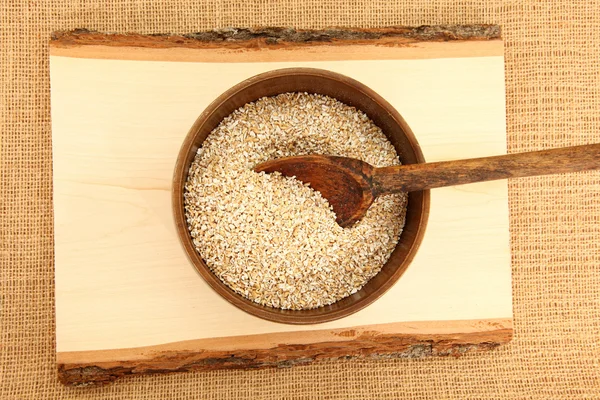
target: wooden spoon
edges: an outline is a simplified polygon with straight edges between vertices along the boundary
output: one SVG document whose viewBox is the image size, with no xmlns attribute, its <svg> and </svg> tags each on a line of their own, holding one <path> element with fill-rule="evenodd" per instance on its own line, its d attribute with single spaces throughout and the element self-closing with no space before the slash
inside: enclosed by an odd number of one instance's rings
<svg viewBox="0 0 600 400">
<path fill-rule="evenodd" d="M 594 144 L 531 152 L 471 159 L 377 168 L 358 159 L 320 155 L 295 156 L 272 160 L 259 164 L 253 169 L 257 172 L 279 172 L 285 176 L 294 177 L 306 183 L 328 200 L 337 216 L 336 222 L 344 228 L 350 226 L 362 218 L 377 196 L 401 192 L 409 192 L 441 187 L 511 178 L 573 172 L 600 168 L 600 144 Z"/>
</svg>

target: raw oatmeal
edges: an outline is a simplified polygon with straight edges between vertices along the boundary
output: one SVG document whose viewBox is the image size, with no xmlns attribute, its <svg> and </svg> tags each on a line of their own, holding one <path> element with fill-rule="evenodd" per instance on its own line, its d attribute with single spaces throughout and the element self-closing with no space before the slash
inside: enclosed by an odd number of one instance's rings
<svg viewBox="0 0 600 400">
<path fill-rule="evenodd" d="M 388 195 L 378 198 L 361 221 L 349 228 L 342 228 L 335 223 L 335 215 L 324 198 L 302 182 L 276 174 L 254 173 L 253 166 L 270 159 L 296 155 L 321 154 L 358 158 L 378 167 L 398 165 L 399 160 L 394 148 L 381 131 L 365 114 L 330 97 L 303 93 L 286 93 L 273 97 L 262 98 L 233 112 L 208 136 L 191 165 L 184 192 L 187 223 L 196 249 L 216 276 L 233 290 L 255 302 L 277 308 L 298 310 L 315 308 L 333 303 L 356 292 L 378 273 L 395 247 L 403 227 L 407 198 L 405 194 Z"/>
</svg>

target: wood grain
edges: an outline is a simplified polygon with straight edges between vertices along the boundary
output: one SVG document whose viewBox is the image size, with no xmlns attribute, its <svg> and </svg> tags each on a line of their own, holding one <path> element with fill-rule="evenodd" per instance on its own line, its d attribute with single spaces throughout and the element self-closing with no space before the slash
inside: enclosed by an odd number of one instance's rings
<svg viewBox="0 0 600 400">
<path fill-rule="evenodd" d="M 94 46 L 164 48 L 177 47 L 199 49 L 215 48 L 222 49 L 250 49 L 268 46 L 274 48 L 306 46 L 342 46 L 368 44 L 373 45 L 406 45 L 419 42 L 430 42 L 496 40 L 502 38 L 499 25 L 481 24 L 473 25 L 441 25 L 409 27 L 363 28 L 345 28 L 314 30 L 302 30 L 278 27 L 252 28 L 228 28 L 180 35 L 172 34 L 145 35 L 134 33 L 106 33 L 81 29 L 69 31 L 57 31 L 52 34 L 51 43 L 53 47 Z"/>
<path fill-rule="evenodd" d="M 463 26 L 452 25 L 448 26 L 427 26 L 411 28 L 396 27 L 379 29 L 336 29 L 317 31 L 299 31 L 291 29 L 270 28 L 262 29 L 229 29 L 183 35 L 168 35 L 112 34 L 80 30 L 54 33 L 50 45 L 50 54 L 70 57 L 130 60 L 162 60 L 192 62 L 280 62 L 350 60 L 387 60 L 497 56 L 503 54 L 503 43 L 500 39 L 500 28 L 496 25 L 473 25 Z"/>
<path fill-rule="evenodd" d="M 456 160 L 416 165 L 409 165 L 398 167 L 390 167 L 374 169 L 372 173 L 373 187 L 376 193 L 384 193 L 406 192 L 502 179 L 577 172 L 596 169 L 600 168 L 600 144 L 590 144 L 522 153 L 462 160 Z"/>
<path fill-rule="evenodd" d="M 164 373 L 218 369 L 284 368 L 305 364 L 320 360 L 342 358 L 387 358 L 391 357 L 418 358 L 434 356 L 451 356 L 458 357 L 468 352 L 486 351 L 494 349 L 512 338 L 512 320 L 499 320 L 481 321 L 450 321 L 444 324 L 425 322 L 408 324 L 402 323 L 368 326 L 327 331 L 309 331 L 301 335 L 291 336 L 279 333 L 236 337 L 235 343 L 229 338 L 208 339 L 131 349 L 64 353 L 59 353 L 57 357 L 59 379 L 64 384 L 74 386 L 100 385 L 109 383 L 120 377 L 150 373 Z"/>
<path fill-rule="evenodd" d="M 203 109 L 230 87 L 259 73 L 289 66 L 325 68 L 357 79 L 376 91 L 398 110 L 415 133 L 427 162 L 502 154 L 506 152 L 502 44 L 500 40 L 476 41 L 424 42 L 413 47 L 366 45 L 304 46 L 300 49 L 256 49 L 245 51 L 230 49 L 150 48 L 98 45 L 52 46 L 50 64 L 52 107 L 55 244 L 57 358 L 66 383 L 104 381 L 123 374 L 164 370 L 144 363 L 161 351 L 183 351 L 196 361 L 206 352 L 242 354 L 289 345 L 301 344 L 295 356 L 279 363 L 274 353 L 262 365 L 291 365 L 302 360 L 302 349 L 345 338 L 322 332 L 359 330 L 373 325 L 395 327 L 395 331 L 381 330 L 382 337 L 404 335 L 407 342 L 423 343 L 419 335 L 439 335 L 511 329 L 512 313 L 507 191 L 506 181 L 432 190 L 429 223 L 421 247 L 404 275 L 387 293 L 364 310 L 340 320 L 322 324 L 299 326 L 267 322 L 238 310 L 217 295 L 193 269 L 179 243 L 171 212 L 170 194 L 176 157 L 187 132 Z M 346 346 L 349 355 L 393 356 L 409 349 L 396 340 L 389 346 Z M 226 358 L 216 362 L 198 361 L 202 368 L 232 367 Z M 341 349 L 325 344 L 326 353 L 314 358 L 340 357 Z M 456 349 L 484 349 L 489 341 L 479 338 L 480 344 Z M 497 329 L 485 322 L 498 319 L 508 321 Z M 235 346 L 241 336 L 249 338 L 243 351 Z M 491 343 L 506 343 L 510 335 L 500 334 Z M 170 370 L 186 370 L 178 360 Z"/>
</svg>

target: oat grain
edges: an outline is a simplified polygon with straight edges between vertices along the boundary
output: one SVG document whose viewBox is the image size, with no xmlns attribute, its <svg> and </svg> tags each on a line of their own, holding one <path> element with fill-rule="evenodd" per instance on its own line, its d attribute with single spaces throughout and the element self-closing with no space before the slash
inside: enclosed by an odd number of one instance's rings
<svg viewBox="0 0 600 400">
<path fill-rule="evenodd" d="M 395 247 L 403 226 L 407 195 L 401 194 L 379 197 L 362 220 L 350 228 L 343 229 L 336 224 L 335 215 L 324 198 L 302 182 L 276 174 L 254 173 L 252 167 L 270 159 L 294 155 L 323 154 L 357 158 L 379 167 L 400 164 L 396 151 L 378 127 L 363 113 L 330 97 L 303 93 L 286 93 L 273 97 L 262 98 L 233 112 L 208 136 L 191 165 L 184 191 L 185 209 L 188 226 L 196 249 L 219 279 L 238 293 L 260 304 L 277 308 L 298 310 L 315 308 L 333 303 L 356 292 L 378 273 Z"/>
</svg>

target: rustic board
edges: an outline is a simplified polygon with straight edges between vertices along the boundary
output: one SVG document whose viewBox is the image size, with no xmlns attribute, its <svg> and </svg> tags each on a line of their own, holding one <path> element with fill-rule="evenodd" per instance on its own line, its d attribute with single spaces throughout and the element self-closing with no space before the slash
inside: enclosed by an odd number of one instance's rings
<svg viewBox="0 0 600 400">
<path fill-rule="evenodd" d="M 448 355 L 490 349 L 510 340 L 512 333 L 512 311 L 507 182 L 499 181 L 432 190 L 429 222 L 420 251 L 400 281 L 372 306 L 343 319 L 323 324 L 296 326 L 268 322 L 239 311 L 212 291 L 189 263 L 178 241 L 171 213 L 170 188 L 175 159 L 185 135 L 201 111 L 227 88 L 257 73 L 289 66 L 307 66 L 327 69 L 353 77 L 371 87 L 397 108 L 414 132 L 428 161 L 434 161 L 502 154 L 506 152 L 503 46 L 496 27 L 447 27 L 443 29 L 356 31 L 333 31 L 305 33 L 290 30 L 217 32 L 215 37 L 174 36 L 106 35 L 82 31 L 56 34 L 51 44 L 51 73 L 54 185 L 57 359 L 60 381 L 73 385 L 106 383 L 122 375 L 221 368 L 283 367 L 321 359 L 354 356 L 409 356 Z"/>
</svg>

